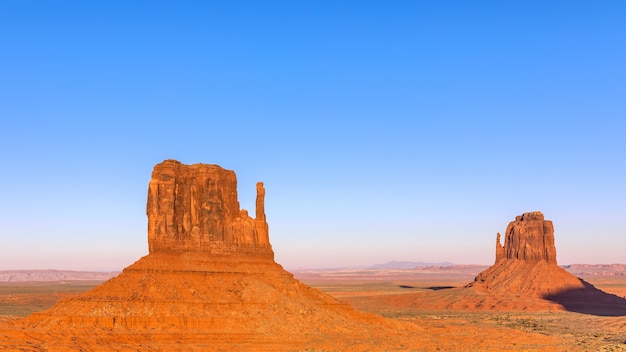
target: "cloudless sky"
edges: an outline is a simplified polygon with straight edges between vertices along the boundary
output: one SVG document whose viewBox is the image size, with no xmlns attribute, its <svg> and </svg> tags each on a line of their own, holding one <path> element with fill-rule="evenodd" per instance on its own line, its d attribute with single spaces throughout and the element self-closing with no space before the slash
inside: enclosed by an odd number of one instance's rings
<svg viewBox="0 0 626 352">
<path fill-rule="evenodd" d="M 494 260 L 495 235 L 520 213 L 539 210 L 554 222 L 558 263 L 626 263 L 626 3 L 622 1 L 52 1 L 8 0 L 0 3 L 0 269 L 40 269 L 119 270 L 147 253 L 145 202 L 152 166 L 166 159 L 217 164 L 238 173 L 240 204 L 253 212 L 256 181 L 264 181 L 270 237 L 278 262 L 287 268 L 367 265 L 395 260 L 489 264 Z"/>
</svg>

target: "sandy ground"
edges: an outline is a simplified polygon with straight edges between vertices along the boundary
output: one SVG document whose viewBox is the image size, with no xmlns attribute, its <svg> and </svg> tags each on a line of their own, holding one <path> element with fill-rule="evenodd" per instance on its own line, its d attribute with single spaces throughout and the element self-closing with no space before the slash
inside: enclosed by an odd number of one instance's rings
<svg viewBox="0 0 626 352">
<path fill-rule="evenodd" d="M 570 312 L 552 302 L 541 300 L 530 302 L 514 297 L 507 297 L 504 307 L 493 309 L 479 309 L 463 308 L 463 298 L 457 295 L 461 288 L 474 279 L 477 268 L 461 267 L 453 269 L 436 268 L 413 270 L 333 270 L 296 272 L 295 276 L 303 282 L 320 289 L 352 305 L 358 310 L 369 312 L 404 321 L 411 321 L 438 334 L 447 336 L 453 341 L 458 338 L 459 333 L 466 335 L 468 339 L 486 339 L 494 342 L 502 337 L 509 348 L 525 343 L 525 336 L 499 335 L 497 328 L 506 328 L 521 332 L 530 332 L 560 339 L 566 350 L 595 351 L 626 351 L 626 315 L 606 316 Z M 626 275 L 580 275 L 580 278 L 607 292 L 626 299 Z M 408 297 L 422 301 L 418 307 L 411 307 L 406 302 Z M 441 308 L 441 301 L 455 302 L 453 309 Z"/>
<path fill-rule="evenodd" d="M 572 312 L 561 309 L 517 310 L 430 309 L 404 306 L 402 297 L 410 295 L 433 299 L 439 295 L 447 295 L 471 281 L 481 268 L 469 267 L 455 270 L 434 269 L 430 270 L 350 270 L 294 272 L 295 277 L 305 283 L 352 305 L 358 310 L 377 314 L 391 319 L 416 325 L 415 344 L 395 350 L 410 351 L 626 351 L 626 316 L 602 316 Z M 52 306 L 57 300 L 70 297 L 93 287 L 93 283 L 58 283 L 16 284 L 5 283 L 0 285 L 0 325 L 11 326 L 17 318 Z M 592 276 L 581 277 L 604 291 L 623 297 L 626 296 L 626 276 Z M 368 341 L 364 340 L 360 350 L 367 350 Z M 332 347 L 323 350 L 331 351 Z"/>
</svg>

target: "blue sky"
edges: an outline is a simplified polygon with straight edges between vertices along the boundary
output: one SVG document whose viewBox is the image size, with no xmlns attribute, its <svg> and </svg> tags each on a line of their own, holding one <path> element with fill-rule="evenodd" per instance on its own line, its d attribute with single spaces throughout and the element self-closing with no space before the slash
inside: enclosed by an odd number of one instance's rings
<svg viewBox="0 0 626 352">
<path fill-rule="evenodd" d="M 392 1 L 388 2 L 278 1 L 259 2 L 19 1 L 0 3 L 0 151 L 4 160 L 0 175 L 0 269 L 53 268 L 91 270 L 119 270 L 147 253 L 145 203 L 152 166 L 170 157 L 186 163 L 213 163 L 237 171 L 241 206 L 253 210 L 256 180 L 266 182 L 266 209 L 276 260 L 287 268 L 367 265 L 395 260 L 471 263 L 493 262 L 495 234 L 522 212 L 540 210 L 555 223 L 558 261 L 562 264 L 626 262 L 626 185 L 626 25 L 626 4 L 621 1 L 506 1 Z"/>
</svg>

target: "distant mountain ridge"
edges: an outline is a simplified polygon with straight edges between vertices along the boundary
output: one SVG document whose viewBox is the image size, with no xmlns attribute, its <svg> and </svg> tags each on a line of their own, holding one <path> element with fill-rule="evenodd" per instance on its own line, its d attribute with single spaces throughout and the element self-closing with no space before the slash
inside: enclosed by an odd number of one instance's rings
<svg viewBox="0 0 626 352">
<path fill-rule="evenodd" d="M 50 270 L 10 270 L 0 271 L 0 283 L 12 282 L 81 281 L 105 281 L 119 274 L 117 271 L 109 272 L 58 270 L 48 269 Z M 450 262 L 432 263 L 427 262 L 399 261 L 392 260 L 386 263 L 372 265 L 364 268 L 368 270 L 378 270 L 401 269 L 406 270 L 417 269 L 431 271 L 443 271 L 447 272 L 480 270 L 489 266 L 485 265 L 463 264 L 455 264 Z M 561 267 L 576 276 L 626 276 L 626 264 L 571 264 L 567 265 L 561 265 Z M 321 270 L 332 270 L 330 269 L 318 269 Z M 338 270 L 342 268 L 335 268 L 334 270 Z"/>
<path fill-rule="evenodd" d="M 586 276 L 626 276 L 626 264 L 573 264 L 569 265 L 562 265 L 562 267 L 571 273 L 575 275 Z"/>
<path fill-rule="evenodd" d="M 51 269 L 47 270 L 12 270 L 0 271 L 0 282 L 34 282 L 57 281 L 105 281 L 119 274 L 119 272 L 102 272 L 84 271 L 56 270 Z"/>
<path fill-rule="evenodd" d="M 366 268 L 369 269 L 410 269 L 437 266 L 451 266 L 455 264 L 451 262 L 440 262 L 436 263 L 426 262 L 402 261 L 391 260 L 393 261 L 381 264 L 375 264 Z"/>
</svg>

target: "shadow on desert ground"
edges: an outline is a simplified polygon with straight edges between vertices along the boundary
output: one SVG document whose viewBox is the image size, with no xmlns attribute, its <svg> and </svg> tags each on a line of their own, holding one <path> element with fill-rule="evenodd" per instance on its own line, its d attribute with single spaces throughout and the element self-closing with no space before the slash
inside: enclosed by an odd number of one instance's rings
<svg viewBox="0 0 626 352">
<path fill-rule="evenodd" d="M 407 285 L 398 285 L 399 288 L 404 289 L 419 289 L 435 291 L 449 289 L 456 288 L 456 286 L 434 286 L 422 287 Z"/>
<path fill-rule="evenodd" d="M 607 293 L 598 289 L 593 285 L 581 279 L 579 279 L 585 288 L 568 290 L 555 294 L 547 295 L 543 297 L 544 299 L 561 305 L 568 311 L 599 316 L 626 316 L 626 299 L 613 294 Z"/>
</svg>

